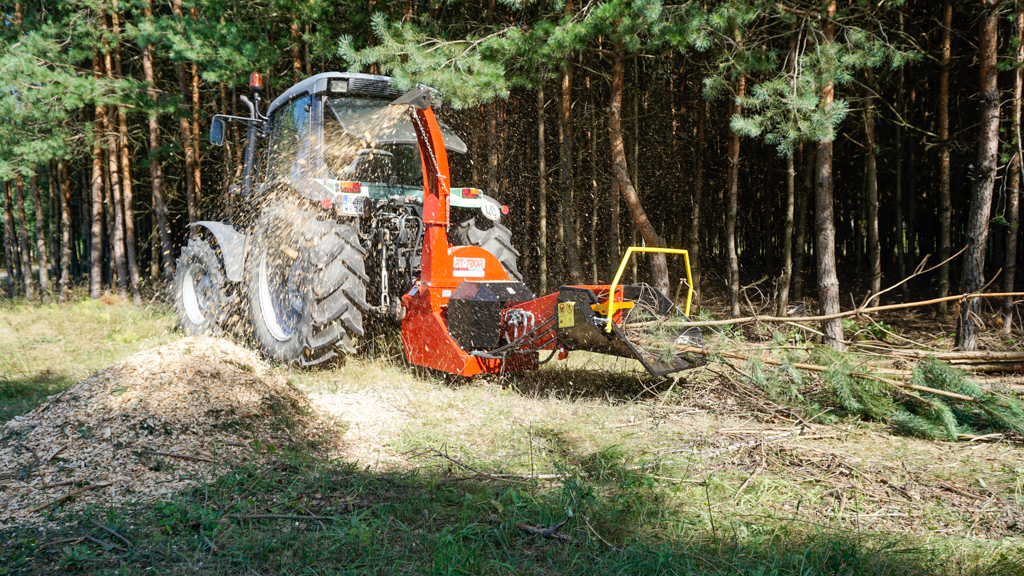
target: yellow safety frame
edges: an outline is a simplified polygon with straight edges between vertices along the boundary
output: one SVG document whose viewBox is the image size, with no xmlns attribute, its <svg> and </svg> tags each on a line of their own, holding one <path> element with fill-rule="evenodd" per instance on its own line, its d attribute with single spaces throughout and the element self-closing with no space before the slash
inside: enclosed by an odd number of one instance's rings
<svg viewBox="0 0 1024 576">
<path fill-rule="evenodd" d="M 615 290 L 630 258 L 634 252 L 679 254 L 684 257 L 687 278 L 688 290 L 684 315 L 689 316 L 693 293 L 691 269 L 687 250 L 667 248 L 631 246 L 627 249 L 609 289 L 607 308 L 607 316 L 608 320 L 606 331 L 611 333 L 613 329 L 613 315 L 616 309 L 632 308 L 633 302 L 615 304 L 614 299 Z"/>
</svg>

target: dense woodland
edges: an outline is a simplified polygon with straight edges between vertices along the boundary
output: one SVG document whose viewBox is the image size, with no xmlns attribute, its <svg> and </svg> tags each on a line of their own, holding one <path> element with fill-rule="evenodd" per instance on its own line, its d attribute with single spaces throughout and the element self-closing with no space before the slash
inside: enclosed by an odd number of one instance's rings
<svg viewBox="0 0 1024 576">
<path fill-rule="evenodd" d="M 338 0 L 44 0 L 4 3 L 0 63 L 0 179 L 3 183 L 3 262 L 9 295 L 64 300 L 73 284 L 87 284 L 94 299 L 108 289 L 124 298 L 164 292 L 190 221 L 236 218 L 238 200 L 226 188 L 240 178 L 244 133 L 234 127 L 224 148 L 212 147 L 206 137 L 212 114 L 238 114 L 250 71 L 265 74 L 268 101 L 302 78 L 326 70 L 349 70 L 393 75 L 401 85 L 431 84 L 446 97 L 441 114 L 469 144 L 470 153 L 453 161 L 453 184 L 479 187 L 511 207 L 508 224 L 522 253 L 519 267 L 533 290 L 543 294 L 563 283 L 609 281 L 626 245 L 684 246 L 691 254 L 698 293 L 726 295 L 733 316 L 749 307 L 741 287 L 755 284 L 782 316 L 794 302 L 811 298 L 828 315 L 938 263 L 949 262 L 882 295 L 887 302 L 978 292 L 1013 292 L 1019 240 L 1021 70 L 1024 6 L 1011 1 L 747 0 L 672 2 L 660 0 L 556 0 L 349 2 Z M 632 273 L 672 294 L 684 277 L 682 261 L 653 258 Z M 960 305 L 959 347 L 976 347 L 979 300 Z M 1006 334 L 1020 321 L 1007 297 L 999 319 Z M 841 348 L 839 319 L 823 322 L 826 341 Z"/>
</svg>

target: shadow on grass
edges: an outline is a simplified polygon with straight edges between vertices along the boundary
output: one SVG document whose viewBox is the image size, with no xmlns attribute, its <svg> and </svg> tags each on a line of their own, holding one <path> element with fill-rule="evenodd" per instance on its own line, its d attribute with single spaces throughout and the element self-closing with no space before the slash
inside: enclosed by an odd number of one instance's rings
<svg viewBox="0 0 1024 576">
<path fill-rule="evenodd" d="M 63 373 L 43 372 L 31 376 L 19 377 L 0 375 L 0 425 L 14 417 L 25 413 L 42 404 L 48 396 L 62 391 L 74 385 L 76 381 L 73 377 Z"/>
<path fill-rule="evenodd" d="M 896 536 L 862 533 L 798 523 L 783 518 L 719 519 L 713 528 L 702 519 L 703 511 L 668 509 L 651 478 L 623 467 L 614 450 L 595 453 L 555 484 L 414 473 L 376 475 L 351 464 L 317 461 L 305 456 L 283 456 L 270 465 L 247 464 L 222 477 L 159 502 L 111 509 L 93 508 L 78 512 L 53 511 L 47 529 L 29 526 L 0 529 L 0 574 L 90 574 L 94 573 L 209 574 L 709 574 L 791 575 L 814 574 L 884 575 L 947 574 L 1018 574 L 1023 559 L 1019 551 L 999 548 L 945 549 Z M 529 534 L 521 526 L 548 527 L 564 521 L 556 539 Z"/>
</svg>

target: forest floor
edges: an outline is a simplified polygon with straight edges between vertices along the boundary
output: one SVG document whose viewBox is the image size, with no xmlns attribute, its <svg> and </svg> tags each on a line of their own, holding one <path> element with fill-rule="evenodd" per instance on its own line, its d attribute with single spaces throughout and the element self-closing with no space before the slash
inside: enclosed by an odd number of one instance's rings
<svg viewBox="0 0 1024 576">
<path fill-rule="evenodd" d="M 327 369 L 300 372 L 267 365 L 225 340 L 181 340 L 166 309 L 138 308 L 108 299 L 59 306 L 0 303 L 0 448 L 20 457 L 18 467 L 0 466 L 0 511 L 27 497 L 39 511 L 0 521 L 0 573 L 395 574 L 629 573 L 634 574 L 1024 574 L 1024 446 L 1014 434 L 982 435 L 958 442 L 919 439 L 826 404 L 785 405 L 727 366 L 713 362 L 677 378 L 651 378 L 631 363 L 578 353 L 534 373 L 460 381 L 404 366 L 393 329 L 371 329 L 364 355 Z M 219 412 L 235 417 L 192 426 L 166 408 L 160 445 L 130 448 L 115 424 L 84 428 L 75 417 L 135 422 L 131 390 L 140 383 L 204 382 L 203 394 L 227 378 L 254 378 L 294 395 L 301 418 L 275 409 L 265 428 L 240 426 L 235 406 Z M 796 327 L 783 334 L 748 328 L 709 335 L 721 348 L 754 354 L 802 344 Z M 924 314 L 887 317 L 882 326 L 921 348 L 949 349 L 949 327 Z M 90 468 L 100 447 L 122 454 L 139 472 Z M 85 406 L 99 382 L 117 402 Z M 851 323 L 852 339 L 894 339 L 875 329 L 860 334 Z M 989 335 L 991 346 L 1015 350 L 1021 342 Z M 1014 388 L 1016 377 L 999 376 L 999 384 Z M 214 436 L 232 449 L 216 451 Z M 48 394 L 71 390 L 45 404 Z"/>
</svg>

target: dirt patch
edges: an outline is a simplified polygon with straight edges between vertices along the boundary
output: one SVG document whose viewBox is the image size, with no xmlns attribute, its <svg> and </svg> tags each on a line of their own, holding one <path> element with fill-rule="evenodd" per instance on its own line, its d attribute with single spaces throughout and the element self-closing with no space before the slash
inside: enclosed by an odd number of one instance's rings
<svg viewBox="0 0 1024 576">
<path fill-rule="evenodd" d="M 346 458 L 373 469 L 388 468 L 405 464 L 407 460 L 395 449 L 394 442 L 399 437 L 402 426 L 413 416 L 382 395 L 363 391 L 348 393 L 311 393 L 308 398 L 311 405 L 330 426 L 344 429 L 340 447 Z"/>
<path fill-rule="evenodd" d="M 0 433 L 0 525 L 37 518 L 52 508 L 66 505 L 113 504 L 126 500 L 155 500 L 223 473 L 234 463 L 260 455 L 259 445 L 283 445 L 323 438 L 331 433 L 310 410 L 303 394 L 252 352 L 224 340 L 208 338 L 186 338 L 159 348 L 138 353 L 85 379 L 33 411 L 7 422 Z"/>
</svg>

